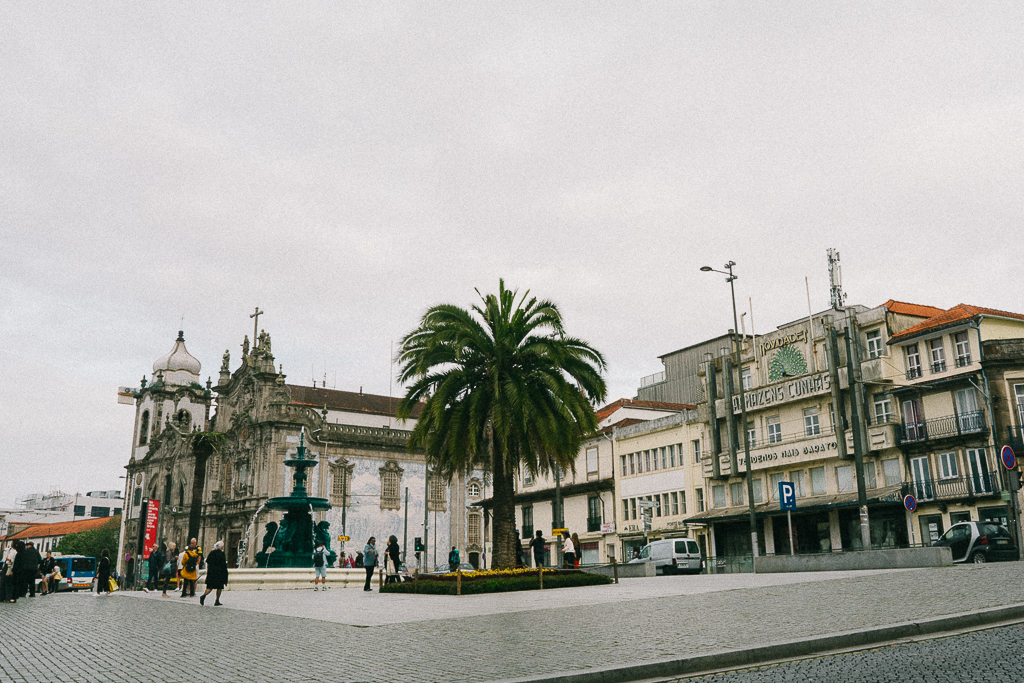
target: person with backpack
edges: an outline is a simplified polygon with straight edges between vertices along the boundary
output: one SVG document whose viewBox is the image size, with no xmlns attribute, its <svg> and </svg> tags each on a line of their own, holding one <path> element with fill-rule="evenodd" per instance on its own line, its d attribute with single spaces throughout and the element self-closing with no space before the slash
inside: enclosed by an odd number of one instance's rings
<svg viewBox="0 0 1024 683">
<path fill-rule="evenodd" d="M 448 562 L 451 573 L 455 573 L 459 567 L 460 563 L 460 557 L 457 549 L 454 545 L 448 557 Z"/>
<path fill-rule="evenodd" d="M 201 548 L 197 546 L 197 539 L 192 538 L 188 547 L 182 554 L 181 561 L 181 567 L 182 589 L 181 598 L 191 597 L 195 597 L 196 581 L 198 577 L 198 570 L 201 563 L 203 553 Z"/>
<path fill-rule="evenodd" d="M 400 556 L 400 547 L 394 534 L 389 537 L 389 542 L 386 548 L 386 564 L 387 576 L 384 584 L 399 582 L 399 569 L 401 565 Z"/>
<path fill-rule="evenodd" d="M 328 552 L 323 543 L 324 542 L 317 542 L 316 547 L 313 552 L 313 563 L 315 572 L 314 577 L 314 591 L 319 591 L 318 580 L 323 584 L 323 590 L 327 590 L 326 581 L 326 570 L 328 563 Z"/>
</svg>

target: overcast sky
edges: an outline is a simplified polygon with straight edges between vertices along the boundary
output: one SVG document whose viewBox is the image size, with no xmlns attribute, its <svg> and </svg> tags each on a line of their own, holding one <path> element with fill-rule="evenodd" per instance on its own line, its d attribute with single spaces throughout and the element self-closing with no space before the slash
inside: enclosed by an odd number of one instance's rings
<svg viewBox="0 0 1024 683">
<path fill-rule="evenodd" d="M 591 342 L 607 356 L 609 399 L 634 396 L 641 376 L 661 370 L 658 356 L 732 327 L 728 287 L 721 276 L 697 270 L 735 260 L 740 306 L 751 297 L 758 332 L 807 314 L 806 276 L 815 310 L 828 308 L 827 247 L 840 250 L 849 302 L 875 306 L 891 298 L 946 307 L 962 302 L 1024 312 L 1024 281 L 1019 274 L 1024 151 L 1024 3 L 830 3 L 672 2 L 632 3 L 290 3 L 282 9 L 258 4 L 167 3 L 167 7 L 94 3 L 7 3 L 0 31 L 0 505 L 35 491 L 122 489 L 135 409 L 115 403 L 118 385 L 136 386 L 184 328 L 188 349 L 214 378 L 226 348 L 236 368 L 255 305 L 291 384 L 327 378 L 328 387 L 388 394 L 392 345 L 433 303 L 473 304 L 476 288 L 493 292 L 499 280 L 560 304 L 570 332 Z"/>
</svg>

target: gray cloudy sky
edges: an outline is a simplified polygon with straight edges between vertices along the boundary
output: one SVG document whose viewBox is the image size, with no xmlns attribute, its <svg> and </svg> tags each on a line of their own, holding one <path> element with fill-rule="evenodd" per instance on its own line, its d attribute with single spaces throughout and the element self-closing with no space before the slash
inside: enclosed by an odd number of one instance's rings
<svg viewBox="0 0 1024 683">
<path fill-rule="evenodd" d="M 633 396 L 640 377 L 661 369 L 657 356 L 731 328 L 727 284 L 697 268 L 737 261 L 739 299 L 751 297 L 759 331 L 806 314 L 805 275 L 816 311 L 828 307 L 826 247 L 840 249 L 849 301 L 872 306 L 893 298 L 946 307 L 962 302 L 1024 312 L 1024 281 L 1017 272 L 1024 180 L 1024 3 L 1006 2 L 753 3 L 749 2 L 571 3 L 341 3 L 128 5 L 13 3 L 0 22 L 0 504 L 33 491 L 118 488 L 130 445 L 133 409 L 115 404 L 118 385 L 134 385 L 172 345 L 183 315 L 188 348 L 213 376 L 227 347 L 236 361 L 256 305 L 290 382 L 310 384 L 312 374 L 344 389 L 388 393 L 391 346 L 434 303 L 472 304 L 475 287 L 492 292 L 499 278 L 561 304 L 570 332 L 591 341 L 609 360 L 609 399 Z"/>
</svg>

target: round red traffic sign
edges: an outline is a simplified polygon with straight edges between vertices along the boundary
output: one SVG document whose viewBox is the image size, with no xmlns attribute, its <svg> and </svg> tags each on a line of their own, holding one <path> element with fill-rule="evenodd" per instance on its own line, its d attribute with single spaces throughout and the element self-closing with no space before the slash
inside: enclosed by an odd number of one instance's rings
<svg viewBox="0 0 1024 683">
<path fill-rule="evenodd" d="M 914 512 L 917 507 L 917 502 L 916 498 L 912 495 L 908 494 L 904 498 L 903 502 L 906 509 L 910 512 Z"/>
<path fill-rule="evenodd" d="M 1016 465 L 1015 457 L 1015 453 L 1009 445 L 1001 447 L 1000 457 L 1003 464 L 1007 469 L 1014 469 Z"/>
</svg>

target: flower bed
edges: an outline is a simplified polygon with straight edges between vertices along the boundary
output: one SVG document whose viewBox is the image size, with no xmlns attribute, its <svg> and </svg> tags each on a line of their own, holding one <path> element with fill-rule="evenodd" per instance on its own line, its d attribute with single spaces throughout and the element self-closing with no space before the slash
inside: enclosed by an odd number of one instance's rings
<svg viewBox="0 0 1024 683">
<path fill-rule="evenodd" d="M 465 595 L 530 590 L 537 590 L 541 588 L 541 582 L 536 569 L 506 569 L 481 571 L 461 575 L 461 593 Z M 423 575 L 417 581 L 385 585 L 380 588 L 380 592 L 456 595 L 458 580 L 455 573 L 440 575 Z M 543 569 L 543 589 L 579 586 L 601 585 L 612 583 L 612 579 L 606 576 L 573 570 Z"/>
</svg>

